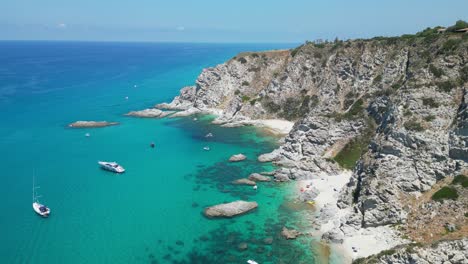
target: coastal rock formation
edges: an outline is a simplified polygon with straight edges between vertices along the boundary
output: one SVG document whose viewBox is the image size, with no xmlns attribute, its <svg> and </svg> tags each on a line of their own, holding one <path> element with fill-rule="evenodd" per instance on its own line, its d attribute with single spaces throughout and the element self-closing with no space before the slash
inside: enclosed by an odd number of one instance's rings
<svg viewBox="0 0 468 264">
<path fill-rule="evenodd" d="M 281 234 L 284 238 L 289 240 L 290 239 L 296 239 L 298 236 L 303 235 L 298 231 L 293 229 L 289 229 L 285 227 L 283 227 Z"/>
<path fill-rule="evenodd" d="M 255 202 L 250 202 L 238 200 L 238 201 L 222 204 L 217 205 L 206 208 L 204 212 L 205 216 L 210 217 L 231 217 L 246 213 L 258 207 L 258 204 Z"/>
<path fill-rule="evenodd" d="M 346 239 L 374 233 L 374 238 L 384 234 L 390 237 L 387 249 L 404 240 L 392 239 L 398 232 L 392 227 L 406 225 L 411 206 L 410 202 L 433 191 L 435 185 L 444 183 L 446 178 L 466 173 L 468 158 L 468 65 L 468 40 L 464 34 L 449 33 L 438 34 L 436 29 L 427 29 L 417 34 L 398 37 L 351 40 L 322 43 L 308 42 L 292 50 L 246 53 L 242 53 L 223 64 L 203 70 L 193 87 L 187 87 L 170 103 L 157 106 L 166 109 L 176 109 L 196 113 L 213 113 L 217 115 L 216 123 L 232 126 L 260 119 L 284 119 L 296 122 L 277 150 L 257 157 L 260 162 L 272 162 L 281 167 L 274 172 L 274 181 L 309 180 L 320 174 L 337 175 L 345 171 L 352 171 L 352 175 L 344 187 L 336 191 L 339 197 L 331 203 L 322 205 L 324 212 L 321 216 L 323 239 L 346 244 Z M 455 230 L 453 237 L 462 236 L 461 231 Z M 448 203 L 436 208 L 442 211 Z"/>
<path fill-rule="evenodd" d="M 250 179 L 248 180 L 263 182 L 271 181 L 271 178 L 266 176 L 264 176 L 258 173 L 254 173 L 250 174 L 248 178 Z"/>
<path fill-rule="evenodd" d="M 151 108 L 147 109 L 139 111 L 132 111 L 124 115 L 137 117 L 152 118 L 162 118 L 171 115 L 175 113 L 175 111 L 164 111 L 154 108 Z"/>
<path fill-rule="evenodd" d="M 231 156 L 229 159 L 230 162 L 236 162 L 245 160 L 247 157 L 243 154 L 238 154 Z"/>
<path fill-rule="evenodd" d="M 242 178 L 237 180 L 236 180 L 232 183 L 242 185 L 248 185 L 252 186 L 256 185 L 256 182 L 252 180 L 244 178 Z"/>
<path fill-rule="evenodd" d="M 98 121 L 76 121 L 76 122 L 69 124 L 68 127 L 75 128 L 96 128 L 110 126 L 117 125 L 120 123 L 116 122 Z"/>
</svg>

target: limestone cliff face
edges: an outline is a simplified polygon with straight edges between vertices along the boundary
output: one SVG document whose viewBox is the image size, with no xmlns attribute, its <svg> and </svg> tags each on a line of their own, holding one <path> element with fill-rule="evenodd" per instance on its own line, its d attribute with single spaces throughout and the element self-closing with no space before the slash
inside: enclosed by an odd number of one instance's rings
<svg viewBox="0 0 468 264">
<path fill-rule="evenodd" d="M 342 208 L 350 208 L 350 212 L 337 228 L 345 236 L 349 229 L 404 223 L 407 215 L 404 199 L 405 195 L 415 196 L 430 189 L 439 180 L 459 173 L 466 167 L 468 159 L 468 115 L 467 111 L 468 51 L 468 38 L 462 34 L 444 34 L 422 37 L 380 38 L 321 44 L 307 43 L 293 50 L 252 53 L 242 53 L 225 63 L 203 71 L 196 81 L 196 86 L 184 88 L 171 104 L 158 105 L 162 108 L 186 110 L 192 113 L 218 109 L 220 116 L 217 123 L 230 123 L 248 119 L 280 118 L 295 121 L 295 125 L 281 146 L 272 153 L 259 157 L 263 161 L 273 161 L 282 167 L 275 174 L 278 180 L 283 180 L 307 178 L 318 172 L 335 173 L 347 167 L 353 170 L 352 178 L 340 195 L 338 206 Z M 356 163 L 350 157 L 357 154 L 359 158 Z"/>
</svg>

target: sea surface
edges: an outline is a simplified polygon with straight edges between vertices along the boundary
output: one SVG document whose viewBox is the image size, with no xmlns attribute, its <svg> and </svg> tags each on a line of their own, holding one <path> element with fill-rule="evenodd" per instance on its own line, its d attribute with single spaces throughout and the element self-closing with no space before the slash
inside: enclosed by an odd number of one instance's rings
<svg viewBox="0 0 468 264">
<path fill-rule="evenodd" d="M 261 263 L 319 263 L 313 250 L 317 248 L 316 241 L 306 237 L 288 242 L 279 236 L 282 226 L 297 227 L 300 223 L 299 215 L 308 208 L 294 202 L 290 192 L 295 187 L 288 184 L 261 183 L 257 191 L 248 186 L 234 186 L 231 181 L 248 176 L 251 172 L 272 171 L 274 166 L 256 162 L 257 155 L 274 150 L 279 140 L 254 127 L 240 128 L 223 128 L 210 124 L 211 116 L 170 119 L 140 119 L 123 116 L 127 112 L 150 107 L 157 103 L 170 101 L 182 87 L 192 85 L 203 68 L 219 64 L 243 51 L 291 48 L 289 44 L 207 44 L 161 43 L 26 42 L 2 41 L 0 45 L 0 185 L 2 215 L 0 219 L 0 263 L 245 263 L 249 258 Z M 230 219 L 206 219 L 202 213 L 204 207 L 239 199 L 257 201 L 260 207 L 252 213 Z M 45 220 L 32 211 L 32 184 L 33 174 L 41 196 L 39 200 L 51 208 L 52 214 Z M 119 126 L 91 129 L 70 129 L 66 125 L 77 120 L 102 120 L 120 122 Z M 117 161 L 128 170 L 120 175 L 100 170 L 97 160 Z M 226 162 L 230 156 L 241 152 L 249 156 L 246 161 L 234 164 Z M 215 137 L 205 138 L 206 133 L 212 133 Z M 203 146 L 209 146 L 211 151 L 204 151 Z M 156 144 L 154 149 L 149 146 L 152 141 Z"/>
</svg>

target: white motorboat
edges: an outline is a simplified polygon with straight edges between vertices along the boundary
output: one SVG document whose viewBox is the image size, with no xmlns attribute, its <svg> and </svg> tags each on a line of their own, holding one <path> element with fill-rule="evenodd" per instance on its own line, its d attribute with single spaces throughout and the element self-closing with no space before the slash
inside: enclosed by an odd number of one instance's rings
<svg viewBox="0 0 468 264">
<path fill-rule="evenodd" d="M 40 196 L 36 196 L 36 194 L 35 190 L 40 187 L 36 187 L 34 184 L 34 176 L 33 179 L 33 192 L 32 197 L 33 201 L 32 206 L 35 212 L 41 216 L 44 217 L 48 217 L 50 213 L 51 209 L 46 206 L 42 204 L 38 201 L 38 197 Z"/>
<path fill-rule="evenodd" d="M 117 173 L 121 173 L 125 172 L 125 169 L 117 163 L 116 162 L 112 162 L 98 161 L 98 163 L 101 167 L 103 169 L 113 172 Z"/>
<path fill-rule="evenodd" d="M 247 260 L 247 263 L 250 264 L 257 264 L 259 263 L 253 260 Z"/>
<path fill-rule="evenodd" d="M 213 134 L 211 133 L 209 133 L 205 135 L 206 138 L 213 137 Z"/>
<path fill-rule="evenodd" d="M 211 149 L 207 146 L 206 145 L 203 149 L 206 151 L 209 151 Z"/>
</svg>

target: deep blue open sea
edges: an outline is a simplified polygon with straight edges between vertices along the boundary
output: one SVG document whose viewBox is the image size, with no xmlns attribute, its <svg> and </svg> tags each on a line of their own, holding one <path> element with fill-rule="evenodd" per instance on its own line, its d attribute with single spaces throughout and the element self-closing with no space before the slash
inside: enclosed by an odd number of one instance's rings
<svg viewBox="0 0 468 264">
<path fill-rule="evenodd" d="M 227 44 L 32 42 L 2 41 L 0 47 L 0 187 L 2 214 L 0 218 L 0 263 L 245 263 L 249 258 L 264 263 L 318 263 L 313 252 L 315 242 L 306 237 L 293 241 L 281 240 L 279 233 L 284 225 L 298 226 L 300 211 L 304 209 L 291 201 L 288 184 L 261 183 L 257 192 L 248 186 L 233 186 L 231 180 L 248 176 L 252 172 L 272 170 L 272 165 L 256 163 L 256 155 L 275 149 L 278 140 L 254 128 L 223 128 L 210 124 L 210 117 L 167 119 L 140 119 L 123 116 L 129 111 L 147 108 L 164 101 L 170 101 L 183 86 L 192 85 L 203 68 L 221 63 L 242 51 L 255 51 L 293 47 L 286 44 Z M 214 220 L 205 218 L 201 213 L 206 206 L 240 199 L 258 201 L 259 207 L 256 211 L 236 218 Z M 31 194 L 33 173 L 42 196 L 40 200 L 51 208 L 53 214 L 47 219 L 41 218 L 32 211 Z M 119 126 L 91 129 L 69 129 L 66 125 L 77 120 L 101 120 L 121 122 Z M 97 160 L 118 161 L 128 170 L 125 174 L 117 175 L 98 169 Z M 227 163 L 228 157 L 241 152 L 249 156 L 246 161 L 235 164 Z M 273 237 L 273 244 L 265 244 L 263 239 Z M 238 245 L 245 242 L 249 247 L 240 251 Z M 215 134 L 211 139 L 203 136 L 209 132 Z M 212 151 L 203 151 L 203 146 L 209 146 Z M 154 149 L 149 147 L 150 142 L 157 144 Z"/>
</svg>

